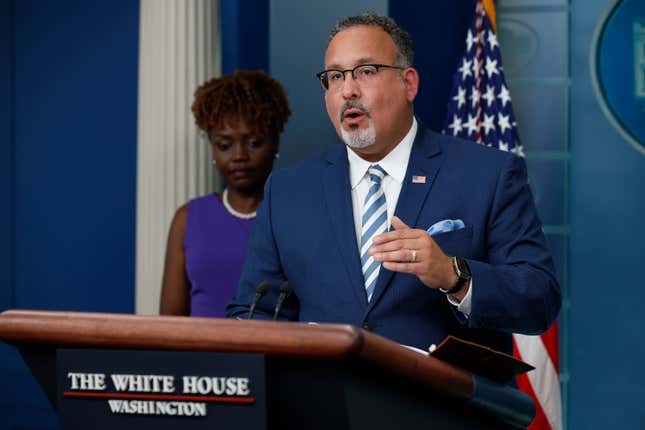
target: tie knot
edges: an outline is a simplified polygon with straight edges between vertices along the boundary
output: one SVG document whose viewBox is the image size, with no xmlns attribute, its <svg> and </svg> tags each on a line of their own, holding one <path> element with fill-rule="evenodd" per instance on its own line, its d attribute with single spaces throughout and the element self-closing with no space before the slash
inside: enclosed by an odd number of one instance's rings
<svg viewBox="0 0 645 430">
<path fill-rule="evenodd" d="M 385 172 L 383 168 L 377 164 L 378 165 L 371 165 L 368 170 L 368 172 L 370 176 L 370 178 L 373 183 L 380 184 L 382 179 L 385 175 Z"/>
</svg>

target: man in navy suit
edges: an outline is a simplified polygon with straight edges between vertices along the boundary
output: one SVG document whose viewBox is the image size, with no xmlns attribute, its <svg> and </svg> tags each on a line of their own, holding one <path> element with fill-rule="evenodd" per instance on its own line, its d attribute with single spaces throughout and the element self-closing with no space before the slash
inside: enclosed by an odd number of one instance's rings
<svg viewBox="0 0 645 430">
<path fill-rule="evenodd" d="M 273 174 L 267 183 L 251 241 L 238 292 L 227 308 L 227 316 L 246 318 L 258 285 L 266 280 L 273 288 L 257 305 L 256 318 L 272 318 L 280 284 L 288 279 L 293 290 L 279 316 L 284 319 L 323 323 L 351 323 L 404 344 L 424 349 L 453 334 L 512 354 L 511 332 L 534 334 L 545 332 L 557 316 L 560 306 L 560 291 L 527 181 L 525 162 L 514 155 L 424 130 L 414 116 L 413 103 L 418 91 L 419 74 L 412 66 L 412 45 L 408 34 L 388 18 L 369 13 L 341 20 L 334 28 L 325 54 L 325 70 L 318 75 L 325 90 L 325 100 L 329 117 L 343 143 L 293 167 Z"/>
</svg>

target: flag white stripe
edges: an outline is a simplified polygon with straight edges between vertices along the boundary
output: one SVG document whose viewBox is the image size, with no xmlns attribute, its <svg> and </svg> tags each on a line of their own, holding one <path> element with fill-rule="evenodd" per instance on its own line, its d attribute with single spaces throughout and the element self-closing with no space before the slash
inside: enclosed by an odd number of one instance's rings
<svg viewBox="0 0 645 430">
<path fill-rule="evenodd" d="M 537 368 L 527 374 L 528 379 L 550 425 L 553 430 L 562 430 L 562 419 L 560 391 L 558 375 L 554 365 L 540 336 L 531 336 L 518 334 L 514 334 L 515 343 L 522 360 Z"/>
</svg>

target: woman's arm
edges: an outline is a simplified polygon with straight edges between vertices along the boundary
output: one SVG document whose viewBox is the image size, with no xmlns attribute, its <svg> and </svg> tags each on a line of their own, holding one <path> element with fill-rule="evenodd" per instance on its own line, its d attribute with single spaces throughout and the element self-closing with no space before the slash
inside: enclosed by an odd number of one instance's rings
<svg viewBox="0 0 645 430">
<path fill-rule="evenodd" d="M 189 294 L 190 283 L 187 276 L 185 262 L 185 254 L 183 244 L 186 229 L 187 211 L 187 205 L 184 205 L 178 209 L 173 218 L 169 232 L 162 285 L 160 304 L 160 315 L 189 315 L 190 311 Z"/>
</svg>

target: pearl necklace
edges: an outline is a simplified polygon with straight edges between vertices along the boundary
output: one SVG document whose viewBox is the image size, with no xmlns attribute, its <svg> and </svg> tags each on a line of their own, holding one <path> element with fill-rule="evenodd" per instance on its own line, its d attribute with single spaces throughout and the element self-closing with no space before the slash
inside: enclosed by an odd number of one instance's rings
<svg viewBox="0 0 645 430">
<path fill-rule="evenodd" d="M 243 213 L 239 212 L 232 208 L 228 200 L 228 190 L 229 189 L 225 188 L 222 195 L 222 203 L 229 213 L 235 217 L 242 219 L 251 219 L 256 217 L 256 211 L 248 213 Z"/>
</svg>

